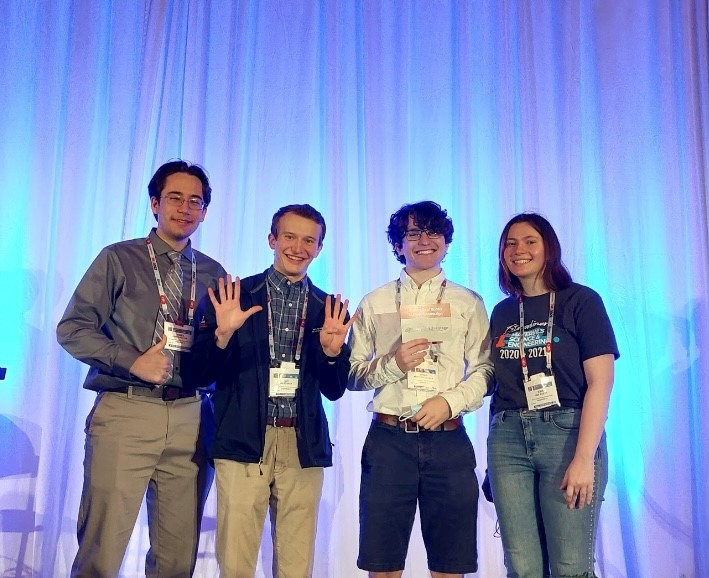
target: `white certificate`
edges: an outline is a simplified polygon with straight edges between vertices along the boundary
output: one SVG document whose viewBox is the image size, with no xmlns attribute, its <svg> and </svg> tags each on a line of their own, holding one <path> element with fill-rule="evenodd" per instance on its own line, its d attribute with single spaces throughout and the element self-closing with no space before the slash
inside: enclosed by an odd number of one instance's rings
<svg viewBox="0 0 709 578">
<path fill-rule="evenodd" d="M 426 305 L 402 305 L 400 308 L 402 343 L 419 338 L 424 338 L 431 342 L 452 341 L 452 327 L 450 303 L 438 303 Z"/>
</svg>

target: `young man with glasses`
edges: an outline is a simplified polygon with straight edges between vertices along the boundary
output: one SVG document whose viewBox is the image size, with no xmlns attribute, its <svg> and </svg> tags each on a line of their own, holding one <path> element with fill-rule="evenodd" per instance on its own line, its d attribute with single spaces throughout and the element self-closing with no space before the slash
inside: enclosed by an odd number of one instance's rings
<svg viewBox="0 0 709 578">
<path fill-rule="evenodd" d="M 209 291 L 217 316 L 216 346 L 224 353 L 214 398 L 217 433 L 210 454 L 215 460 L 217 493 L 217 534 L 216 553 L 222 578 L 249 577 L 255 573 L 266 514 L 270 507 L 273 545 L 273 577 L 305 578 L 312 575 L 318 510 L 322 491 L 325 467 L 332 466 L 332 447 L 322 396 L 334 402 L 345 393 L 349 368 L 349 350 L 344 339 L 354 319 L 347 320 L 347 303 L 338 294 L 334 299 L 313 284 L 307 275 L 308 267 L 320 253 L 327 228 L 321 214 L 308 204 L 284 206 L 273 215 L 268 242 L 274 253 L 274 264 L 262 273 L 232 283 L 231 277 L 219 281 L 219 299 Z"/>
<path fill-rule="evenodd" d="M 208 352 L 217 324 L 206 292 L 226 272 L 219 263 L 192 248 L 190 238 L 206 215 L 211 196 L 209 179 L 202 168 L 177 159 L 160 166 L 148 185 L 151 209 L 158 225 L 145 237 L 113 244 L 103 249 L 80 281 L 57 328 L 58 341 L 71 355 L 91 366 L 83 387 L 98 393 L 86 423 L 84 479 L 78 522 L 79 549 L 70 572 L 73 577 L 117 577 L 144 495 L 147 499 L 150 546 L 145 563 L 146 576 L 190 577 L 194 571 L 203 506 L 214 474 L 206 458 L 206 444 L 215 428 L 209 399 L 199 391 L 209 385 L 204 356 L 197 353 L 198 348 Z"/>
<path fill-rule="evenodd" d="M 363 297 L 351 335 L 351 365 L 348 388 L 375 393 L 368 407 L 374 416 L 363 448 L 360 496 L 360 547 L 357 565 L 374 577 L 400 577 L 403 571 L 411 532 L 418 503 L 429 568 L 433 577 L 452 577 L 477 571 L 476 533 L 478 488 L 474 450 L 463 425 L 462 414 L 480 408 L 493 373 L 489 355 L 488 316 L 480 296 L 448 279 L 441 267 L 453 235 L 453 222 L 436 202 L 426 201 L 403 206 L 391 216 L 387 234 L 397 259 L 405 266 L 398 278 Z"/>
</svg>

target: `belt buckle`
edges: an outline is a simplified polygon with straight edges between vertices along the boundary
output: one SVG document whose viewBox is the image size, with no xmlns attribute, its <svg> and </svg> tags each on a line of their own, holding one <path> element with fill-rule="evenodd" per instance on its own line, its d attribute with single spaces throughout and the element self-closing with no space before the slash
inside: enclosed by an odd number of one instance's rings
<svg viewBox="0 0 709 578">
<path fill-rule="evenodd" d="M 418 433 L 420 432 L 420 428 L 418 423 L 413 421 L 409 419 L 405 419 L 404 421 L 403 419 L 404 429 L 405 433 Z M 409 424 L 413 424 L 416 428 L 409 429 Z"/>
<path fill-rule="evenodd" d="M 180 399 L 180 388 L 172 386 L 163 386 L 162 391 L 162 399 L 165 401 L 172 401 Z"/>
</svg>

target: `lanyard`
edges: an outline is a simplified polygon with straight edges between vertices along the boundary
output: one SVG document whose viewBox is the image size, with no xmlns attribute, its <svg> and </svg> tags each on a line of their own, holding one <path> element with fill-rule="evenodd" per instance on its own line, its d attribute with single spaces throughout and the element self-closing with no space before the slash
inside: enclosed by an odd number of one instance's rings
<svg viewBox="0 0 709 578">
<path fill-rule="evenodd" d="M 549 299 L 549 311 L 545 344 L 545 350 L 546 366 L 551 376 L 552 374 L 552 347 L 551 349 L 555 303 L 555 292 L 551 291 Z M 520 332 L 519 345 L 520 357 L 524 381 L 529 381 L 529 374 L 527 364 L 527 359 L 524 348 L 524 307 L 521 295 L 518 300 L 519 306 L 519 314 L 520 318 L 519 322 Z"/>
<path fill-rule="evenodd" d="M 156 282 L 160 297 L 160 302 L 165 320 L 169 318 L 169 311 L 167 305 L 167 300 L 158 266 L 154 249 L 150 238 L 146 238 L 146 243 L 154 273 Z M 196 290 L 196 260 L 194 254 L 194 250 L 190 253 L 192 258 L 191 263 L 191 282 L 190 299 L 188 305 L 188 325 L 191 325 L 194 317 Z"/>
<path fill-rule="evenodd" d="M 299 333 L 294 358 L 295 363 L 300 361 L 304 337 L 308 299 L 308 288 L 307 281 L 305 281 L 305 293 L 301 318 L 299 324 Z M 269 282 L 266 278 L 267 305 L 268 317 L 269 347 L 270 357 L 272 361 L 276 361 L 275 342 L 273 327 L 273 318 L 271 302 L 272 301 Z"/>
<path fill-rule="evenodd" d="M 401 300 L 401 289 L 402 283 L 400 277 L 396 283 L 396 303 L 397 311 L 400 312 Z M 444 279 L 441 284 L 436 300 L 436 304 L 440 304 L 448 281 Z M 431 342 L 431 353 L 434 354 L 434 358 L 440 354 L 440 342 Z"/>
<path fill-rule="evenodd" d="M 400 310 L 401 302 L 401 289 L 402 283 L 400 277 L 396 282 L 396 294 L 395 300 L 398 312 Z M 448 280 L 444 279 L 441 284 L 441 285 L 436 301 L 437 305 L 441 303 L 444 292 L 447 285 L 447 281 Z"/>
</svg>

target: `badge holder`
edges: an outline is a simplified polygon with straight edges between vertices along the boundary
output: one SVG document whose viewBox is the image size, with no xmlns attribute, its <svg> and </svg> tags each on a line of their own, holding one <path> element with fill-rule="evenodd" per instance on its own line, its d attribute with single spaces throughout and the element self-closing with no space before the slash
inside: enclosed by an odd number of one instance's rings
<svg viewBox="0 0 709 578">
<path fill-rule="evenodd" d="M 524 384 L 528 410 L 541 410 L 560 406 L 554 375 L 548 376 L 543 373 L 539 373 L 531 376 L 529 380 Z"/>
<path fill-rule="evenodd" d="M 269 397 L 294 397 L 298 388 L 299 378 L 299 370 L 294 362 L 282 362 L 279 367 L 271 367 L 269 370 Z"/>
</svg>

